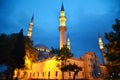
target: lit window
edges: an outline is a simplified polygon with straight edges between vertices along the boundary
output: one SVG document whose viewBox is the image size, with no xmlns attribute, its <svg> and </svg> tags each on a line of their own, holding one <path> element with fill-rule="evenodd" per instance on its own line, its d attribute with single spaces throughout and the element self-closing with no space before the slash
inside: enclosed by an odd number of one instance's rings
<svg viewBox="0 0 120 80">
<path fill-rule="evenodd" d="M 38 50 L 39 52 L 39 47 Z"/>
<path fill-rule="evenodd" d="M 46 51 L 46 52 L 50 52 L 47 48 Z"/>
<path fill-rule="evenodd" d="M 40 48 L 40 51 L 44 51 L 44 48 Z"/>
</svg>

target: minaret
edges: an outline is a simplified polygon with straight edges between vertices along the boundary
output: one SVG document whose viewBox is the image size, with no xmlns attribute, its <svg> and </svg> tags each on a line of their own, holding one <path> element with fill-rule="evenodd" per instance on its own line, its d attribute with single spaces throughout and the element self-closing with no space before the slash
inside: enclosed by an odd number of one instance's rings
<svg viewBox="0 0 120 80">
<path fill-rule="evenodd" d="M 99 45 L 102 56 L 103 64 L 106 65 L 106 58 L 104 52 L 104 48 L 102 38 L 101 38 L 99 33 L 98 32 L 98 37 Z"/>
<path fill-rule="evenodd" d="M 61 8 L 59 20 L 60 22 L 59 30 L 60 34 L 60 49 L 64 46 L 66 45 L 66 29 L 67 31 L 66 24 L 66 19 L 64 9 L 63 3 L 62 2 L 62 7 Z"/>
<path fill-rule="evenodd" d="M 67 47 L 70 51 L 70 36 L 68 34 L 67 43 Z"/>
<path fill-rule="evenodd" d="M 33 21 L 34 19 L 34 15 L 33 15 L 29 24 L 28 33 L 27 35 L 30 40 L 32 36 L 32 31 L 34 23 Z"/>
</svg>

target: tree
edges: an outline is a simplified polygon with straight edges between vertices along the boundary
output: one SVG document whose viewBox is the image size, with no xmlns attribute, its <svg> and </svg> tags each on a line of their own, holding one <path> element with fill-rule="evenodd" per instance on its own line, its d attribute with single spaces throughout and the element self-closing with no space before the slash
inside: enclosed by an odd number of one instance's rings
<svg viewBox="0 0 120 80">
<path fill-rule="evenodd" d="M 64 47 L 60 49 L 56 49 L 52 48 L 52 51 L 51 49 L 50 54 L 55 54 L 56 56 L 56 60 L 58 60 L 62 61 L 62 66 L 61 64 L 60 68 L 62 72 L 62 74 L 63 80 L 64 80 L 64 68 L 62 71 L 62 67 L 66 66 L 66 63 L 67 59 L 72 57 L 73 55 L 70 51 L 65 45 Z"/>
<path fill-rule="evenodd" d="M 75 80 L 75 76 L 79 73 L 78 72 L 82 70 L 82 68 L 77 66 L 76 64 L 68 64 L 70 65 L 65 65 L 61 67 L 61 71 L 70 71 L 74 72 L 73 79 L 74 80 Z"/>
<path fill-rule="evenodd" d="M 8 64 L 9 66 L 8 65 L 7 78 L 6 76 L 7 80 L 12 80 L 13 79 L 14 71 L 17 67 L 19 69 L 24 67 L 24 63 L 25 49 L 25 45 L 23 33 L 23 32 L 22 28 L 19 33 L 15 36 L 14 37 L 14 38 L 12 38 L 13 36 L 12 35 L 10 39 L 13 41 L 14 41 L 13 46 L 13 48 L 11 52 L 11 57 L 10 58 L 12 59 L 12 63 Z"/>
<path fill-rule="evenodd" d="M 25 66 L 26 61 L 25 63 L 26 56 L 30 62 L 35 61 L 37 58 L 37 54 L 35 52 L 35 48 L 33 46 L 32 42 L 28 37 L 23 35 L 23 30 L 21 29 L 19 33 L 15 33 L 8 35 L 4 34 L 0 34 L 0 64 L 5 64 L 8 68 L 6 72 L 7 76 L 7 80 L 12 80 L 12 78 L 14 74 L 14 70 L 16 69 L 20 69 L 25 67 L 26 65 Z"/>
<path fill-rule="evenodd" d="M 112 75 L 113 78 L 117 78 L 119 73 L 120 73 L 120 20 L 116 19 L 116 23 L 113 25 L 112 26 L 112 27 L 114 31 L 107 33 L 105 33 L 105 37 L 108 41 L 109 43 L 105 45 L 106 51 L 106 56 L 108 61 L 108 65 L 107 65 L 110 75 Z"/>
<path fill-rule="evenodd" d="M 65 61 L 69 58 L 73 57 L 73 55 L 70 51 L 65 45 L 64 47 L 60 49 L 56 49 L 52 48 L 52 51 L 51 49 L 50 54 L 55 54 L 57 58 L 57 60 L 60 60 Z"/>
<path fill-rule="evenodd" d="M 8 41 L 9 37 L 5 34 L 1 34 L 0 37 L 0 64 L 5 64 L 5 65 L 9 63 L 10 62 L 11 62 L 10 56 L 9 52 L 10 54 L 12 47 L 9 43 L 9 39 Z M 9 60 L 9 61 L 8 62 L 8 60 Z"/>
</svg>

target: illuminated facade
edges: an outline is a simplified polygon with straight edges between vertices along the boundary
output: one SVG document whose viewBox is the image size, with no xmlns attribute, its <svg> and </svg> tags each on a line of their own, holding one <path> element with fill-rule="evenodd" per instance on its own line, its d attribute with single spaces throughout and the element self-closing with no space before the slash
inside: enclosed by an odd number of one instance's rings
<svg viewBox="0 0 120 80">
<path fill-rule="evenodd" d="M 28 79 L 56 79 L 61 80 L 63 79 L 61 70 L 60 69 L 61 63 L 62 63 L 61 61 L 57 61 L 56 58 L 57 57 L 53 57 L 51 58 L 47 58 L 49 59 L 42 60 L 32 63 L 31 69 L 21 70 L 16 70 L 15 73 L 14 77 L 19 77 L 17 78 L 25 80 Z M 100 65 L 99 58 L 94 54 L 96 53 L 91 52 L 87 52 L 82 56 L 80 57 L 82 58 L 73 58 L 67 59 L 67 63 L 65 64 L 75 64 L 82 68 L 82 70 L 78 72 L 77 77 L 76 75 L 76 79 L 88 79 L 92 80 L 96 79 L 101 78 L 101 79 L 107 77 L 108 74 L 107 71 L 106 67 L 104 65 Z M 64 72 L 64 79 L 73 79 L 73 77 L 74 73 L 70 71 L 66 71 L 68 72 Z"/>
<path fill-rule="evenodd" d="M 47 59 L 42 61 L 42 59 L 40 62 L 36 62 L 32 65 L 32 69 L 30 70 L 21 70 L 20 72 L 20 70 L 16 72 L 16 76 L 17 75 L 19 71 L 20 75 L 17 77 L 20 79 L 32 79 L 30 78 L 35 79 L 59 79 L 57 80 L 62 79 L 62 73 L 58 66 L 61 65 L 61 61 L 56 61 L 56 59 L 54 56 L 53 58 Z M 78 67 L 82 67 L 82 69 L 84 69 L 83 66 L 83 61 L 79 59 L 73 58 L 69 59 L 68 60 L 68 65 L 69 63 L 69 62 L 73 64 L 75 63 L 76 64 L 80 66 Z M 65 72 L 64 75 L 64 79 L 73 79 L 73 74 L 75 73 L 71 72 Z M 85 70 L 83 70 L 81 71 L 80 71 L 76 77 L 76 79 L 80 79 L 84 78 L 84 72 L 82 72 Z"/>
<path fill-rule="evenodd" d="M 14 78 L 16 78 L 16 77 L 21 80 L 36 79 L 42 79 L 40 80 L 47 79 L 54 79 L 61 80 L 63 79 L 62 72 L 60 69 L 60 68 L 62 64 L 62 62 L 57 60 L 56 61 L 56 56 L 52 57 L 48 57 L 47 59 L 43 59 L 35 62 L 30 63 L 28 58 L 28 60 L 27 61 L 27 57 L 25 62 L 26 64 L 24 65 L 29 65 L 27 66 L 31 68 L 25 69 L 19 69 L 21 70 L 16 69 L 14 73 L 15 73 Z M 66 64 L 76 64 L 77 66 L 82 68 L 82 70 L 78 72 L 77 76 L 76 74 L 76 79 L 82 79 L 97 80 L 98 78 L 100 79 L 102 79 L 108 76 L 103 76 L 108 74 L 107 71 L 106 67 L 105 66 L 100 64 L 99 58 L 96 56 L 94 52 L 88 52 L 84 53 L 80 58 L 74 58 L 74 57 L 67 59 Z M 59 21 L 60 19 L 60 25 L 59 29 L 60 33 L 60 49 L 65 45 L 67 45 L 67 49 L 68 47 L 70 51 L 70 38 L 68 35 L 67 44 L 66 43 L 66 20 L 63 4 L 62 5 L 60 15 Z M 74 73 L 70 71 L 66 71 L 65 73 L 64 71 L 64 79 L 73 79 L 73 77 Z M 46 52 L 50 53 L 49 52 L 49 49 L 45 47 L 36 46 L 35 48 L 39 51 Z M 102 45 L 103 45 L 102 41 L 99 37 L 99 44 Z M 31 38 L 31 35 L 28 35 L 29 38 Z M 103 46 L 100 46 L 100 48 L 103 48 Z M 33 19 L 30 21 L 33 22 Z M 30 28 L 28 31 L 31 30 Z M 33 25 L 32 22 L 31 24 Z"/>
</svg>

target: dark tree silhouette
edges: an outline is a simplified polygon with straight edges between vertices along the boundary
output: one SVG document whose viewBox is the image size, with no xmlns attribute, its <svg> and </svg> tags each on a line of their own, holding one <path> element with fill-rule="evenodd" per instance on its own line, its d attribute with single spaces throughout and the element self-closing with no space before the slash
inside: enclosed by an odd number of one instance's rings
<svg viewBox="0 0 120 80">
<path fill-rule="evenodd" d="M 116 19 L 116 23 L 113 25 L 112 26 L 112 27 L 114 31 L 107 33 L 105 33 L 105 37 L 108 41 L 109 43 L 105 45 L 106 49 L 106 56 L 108 61 L 108 65 L 107 65 L 110 75 L 112 75 L 113 78 L 117 78 L 119 73 L 120 73 L 120 20 Z"/>
<path fill-rule="evenodd" d="M 7 73 L 8 71 L 7 76 L 7 80 L 12 80 L 13 79 L 14 71 L 17 67 L 18 69 L 24 67 L 24 63 L 25 49 L 25 45 L 23 33 L 23 32 L 22 28 L 19 33 L 16 35 L 14 39 L 15 39 L 14 45 L 14 49 L 13 47 L 11 54 L 12 62 L 13 63 L 9 64 L 8 69 Z"/>
<path fill-rule="evenodd" d="M 74 72 L 73 79 L 74 80 L 75 80 L 75 76 L 79 73 L 78 72 L 82 70 L 82 68 L 77 66 L 76 64 L 68 64 L 70 65 L 65 65 L 61 67 L 61 71 L 70 71 Z"/>
<path fill-rule="evenodd" d="M 6 72 L 7 76 L 6 75 L 6 80 L 12 80 L 14 73 L 14 71 L 17 67 L 17 69 L 26 68 L 24 67 L 25 65 L 25 55 L 29 58 L 31 62 L 37 59 L 37 54 L 35 52 L 35 48 L 33 48 L 33 44 L 31 40 L 26 36 L 23 36 L 23 30 L 21 29 L 19 33 L 15 33 L 8 35 L 4 34 L 0 34 L 0 64 L 5 64 L 8 68 Z"/>
<path fill-rule="evenodd" d="M 11 62 L 10 56 L 9 52 L 10 54 L 12 47 L 9 42 L 9 37 L 7 35 L 3 34 L 1 34 L 0 37 L 0 64 L 5 64 L 5 65 L 9 63 L 10 62 Z M 9 61 L 8 62 L 8 60 L 9 60 Z"/>
<path fill-rule="evenodd" d="M 14 33 L 10 35 L 1 34 L 0 37 L 0 64 L 5 64 L 8 68 L 6 72 L 6 80 L 12 80 L 13 78 L 15 68 L 19 68 L 23 67 L 24 63 L 25 50 L 25 46 L 24 43 L 25 45 L 24 41 L 23 30 L 22 30 L 18 33 Z"/>
</svg>

